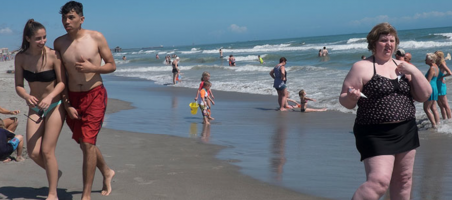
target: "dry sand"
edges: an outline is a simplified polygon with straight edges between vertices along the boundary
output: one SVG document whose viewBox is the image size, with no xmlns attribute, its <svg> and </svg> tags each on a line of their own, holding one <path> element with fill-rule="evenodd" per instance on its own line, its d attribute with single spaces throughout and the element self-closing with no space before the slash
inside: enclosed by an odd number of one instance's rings
<svg viewBox="0 0 452 200">
<path fill-rule="evenodd" d="M 110 167 L 117 172 L 112 184 L 113 190 L 109 197 L 101 197 L 102 177 L 99 171 L 96 172 L 93 189 L 92 199 L 108 199 L 112 200 L 137 199 L 186 199 L 190 200 L 235 199 L 320 199 L 258 181 L 240 173 L 238 167 L 232 165 L 226 161 L 219 160 L 214 157 L 223 147 L 202 143 L 194 139 L 162 135 L 148 134 L 104 129 L 99 134 L 98 145 Z M 12 162 L 0 164 L 0 168 L 3 172 L 0 184 L 0 199 L 44 199 L 48 189 L 45 171 L 39 167 L 29 158 L 22 162 Z M 61 133 L 56 150 L 56 154 L 60 169 L 63 173 L 58 186 L 58 194 L 60 199 L 80 199 L 82 190 L 82 153 L 77 144 L 71 138 L 71 132 L 65 124 Z M 14 88 L 14 74 L 6 74 L 6 70 L 13 69 L 13 61 L 0 63 L 0 84 L 1 90 L 0 106 L 12 110 L 20 110 L 18 127 L 15 134 L 25 134 L 26 116 L 24 116 L 28 111 L 25 101 L 18 97 Z M 107 114 L 132 107 L 126 102 L 109 99 Z"/>
</svg>

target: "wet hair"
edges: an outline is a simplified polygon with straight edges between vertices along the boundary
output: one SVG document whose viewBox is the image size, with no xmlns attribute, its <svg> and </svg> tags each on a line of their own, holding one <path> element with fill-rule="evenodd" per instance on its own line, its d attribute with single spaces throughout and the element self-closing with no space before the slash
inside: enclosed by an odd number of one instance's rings
<svg viewBox="0 0 452 200">
<path fill-rule="evenodd" d="M 279 61 L 279 63 L 286 62 L 287 62 L 287 59 L 285 57 L 281 57 Z"/>
<path fill-rule="evenodd" d="M 428 59 L 434 62 L 435 64 L 437 60 L 437 58 L 438 56 L 434 53 L 427 53 L 426 55 Z"/>
<path fill-rule="evenodd" d="M 400 41 L 399 40 L 396 29 L 388 23 L 386 22 L 382 23 L 381 23 L 373 27 L 371 31 L 369 32 L 367 36 L 368 50 L 375 52 L 376 44 L 380 37 L 380 35 L 385 35 L 390 34 L 395 37 L 396 43 L 395 49 L 397 49 L 398 46 Z"/>
<path fill-rule="evenodd" d="M 81 3 L 74 1 L 70 1 L 61 7 L 59 14 L 65 15 L 72 11 L 76 12 L 79 16 L 83 16 L 83 7 L 82 3 Z"/>
<path fill-rule="evenodd" d="M 203 88 L 208 87 L 209 87 L 213 84 L 209 81 L 205 81 L 203 85 Z"/>
<path fill-rule="evenodd" d="M 436 61 L 434 62 L 438 65 L 440 65 L 445 62 L 444 53 L 441 51 L 436 51 L 435 53 L 437 57 Z"/>
<path fill-rule="evenodd" d="M 43 29 L 45 30 L 45 27 L 40 23 L 33 20 L 35 19 L 29 19 L 25 25 L 23 32 L 23 38 L 21 47 L 20 52 L 24 52 L 25 51 L 30 47 L 30 43 L 27 40 L 27 36 L 30 40 L 33 37 L 38 30 Z"/>
<path fill-rule="evenodd" d="M 300 99 L 304 100 L 305 98 L 306 93 L 305 93 L 304 89 L 303 89 L 299 91 L 299 95 Z"/>
<path fill-rule="evenodd" d="M 210 73 L 206 71 L 202 73 L 201 81 L 204 81 L 204 77 L 210 76 Z"/>
</svg>

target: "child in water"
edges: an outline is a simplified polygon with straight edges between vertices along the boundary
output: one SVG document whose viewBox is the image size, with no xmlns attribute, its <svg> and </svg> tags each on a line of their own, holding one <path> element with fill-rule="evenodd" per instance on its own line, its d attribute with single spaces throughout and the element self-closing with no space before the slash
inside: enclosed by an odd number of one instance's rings
<svg viewBox="0 0 452 200">
<path fill-rule="evenodd" d="M 203 123 L 206 124 L 210 124 L 209 121 L 211 117 L 210 116 L 210 109 L 208 105 L 207 106 L 208 98 L 208 91 L 210 90 L 211 84 L 209 81 L 204 81 L 203 88 L 199 93 L 198 101 L 199 107 L 202 113 L 203 117 Z"/>
<path fill-rule="evenodd" d="M 197 91 L 197 94 L 195 98 L 195 101 L 198 101 L 198 97 L 201 91 L 204 87 L 203 87 L 205 82 L 210 80 L 210 73 L 206 72 L 203 72 L 200 85 Z M 211 105 L 215 105 L 214 100 L 213 102 L 214 96 L 209 86 L 209 89 L 207 91 L 208 97 L 207 102 L 206 102 L 209 109 L 209 120 L 214 120 L 214 119 L 210 114 Z"/>
<path fill-rule="evenodd" d="M 308 101 L 313 101 L 315 102 L 317 100 L 310 98 L 306 97 L 306 94 L 304 90 L 303 89 L 299 91 L 300 103 L 296 102 L 296 101 L 291 99 L 287 99 L 288 102 L 292 102 L 296 104 L 295 108 L 296 107 L 297 107 L 301 108 L 301 112 L 320 112 L 325 111 L 328 109 L 326 108 L 317 109 L 311 108 L 307 108 L 307 105 Z"/>
</svg>

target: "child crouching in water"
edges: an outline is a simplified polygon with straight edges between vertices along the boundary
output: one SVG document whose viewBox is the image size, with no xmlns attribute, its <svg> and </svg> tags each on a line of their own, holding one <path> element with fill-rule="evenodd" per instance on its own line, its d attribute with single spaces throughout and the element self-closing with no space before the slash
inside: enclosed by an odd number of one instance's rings
<svg viewBox="0 0 452 200">
<path fill-rule="evenodd" d="M 203 72 L 200 85 L 197 91 L 197 94 L 195 98 L 195 101 L 198 101 L 198 97 L 201 91 L 204 87 L 203 86 L 205 81 L 209 81 L 210 79 L 210 72 L 209 74 L 206 70 L 205 72 Z M 214 120 L 214 119 L 210 114 L 211 105 L 213 104 L 213 105 L 215 104 L 213 100 L 211 99 L 214 99 L 214 96 L 212 92 L 209 87 L 209 89 L 207 91 L 208 96 L 209 96 L 207 100 L 207 105 L 209 109 L 209 114 L 208 119 L 210 120 Z"/>
<path fill-rule="evenodd" d="M 315 102 L 317 100 L 310 98 L 306 97 L 306 94 L 304 90 L 303 89 L 299 91 L 300 103 L 297 102 L 291 99 L 287 99 L 287 101 L 289 101 L 295 103 L 297 107 L 301 108 L 301 112 L 320 112 L 328 110 L 326 108 L 318 109 L 311 108 L 307 108 L 307 105 L 308 101 L 313 101 Z"/>
<path fill-rule="evenodd" d="M 203 85 L 203 89 L 199 92 L 199 96 L 197 99 L 199 106 L 200 110 L 201 109 L 203 117 L 203 123 L 206 124 L 210 124 L 209 121 L 210 119 L 214 119 L 210 117 L 210 108 L 208 105 L 209 98 L 209 94 L 208 92 L 210 89 L 212 84 L 208 81 L 204 81 Z"/>
</svg>

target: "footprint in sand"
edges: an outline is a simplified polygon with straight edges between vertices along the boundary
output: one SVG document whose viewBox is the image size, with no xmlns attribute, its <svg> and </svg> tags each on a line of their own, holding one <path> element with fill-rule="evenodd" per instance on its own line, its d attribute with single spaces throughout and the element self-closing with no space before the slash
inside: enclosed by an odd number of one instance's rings
<svg viewBox="0 0 452 200">
<path fill-rule="evenodd" d="M 151 181 L 146 182 L 142 179 L 144 178 L 139 177 L 135 177 L 134 180 L 137 181 L 139 185 L 148 185 L 153 183 L 154 181 L 151 180 Z"/>
<path fill-rule="evenodd" d="M 224 167 L 222 166 L 219 166 L 211 168 L 217 170 L 219 169 L 222 169 Z"/>
</svg>

